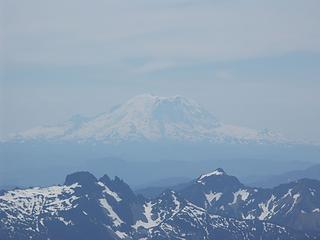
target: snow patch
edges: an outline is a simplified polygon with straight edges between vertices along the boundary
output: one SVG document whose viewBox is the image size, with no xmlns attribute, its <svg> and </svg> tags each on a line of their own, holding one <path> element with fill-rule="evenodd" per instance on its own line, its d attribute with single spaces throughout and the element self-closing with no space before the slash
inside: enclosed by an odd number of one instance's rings
<svg viewBox="0 0 320 240">
<path fill-rule="evenodd" d="M 211 204 L 212 201 L 217 201 L 221 198 L 222 194 L 221 192 L 211 192 L 207 194 L 205 194 L 205 196 L 209 204 Z"/>
<path fill-rule="evenodd" d="M 127 234 L 123 232 L 117 230 L 116 232 L 115 230 L 115 234 L 121 239 L 123 239 L 127 237 Z"/>
<path fill-rule="evenodd" d="M 260 203 L 259 206 L 262 210 L 262 211 L 259 217 L 257 218 L 260 220 L 265 220 L 271 218 L 272 214 L 273 215 L 275 207 L 277 206 L 275 205 L 273 205 L 271 209 L 270 206 L 270 204 L 275 200 L 275 196 L 273 195 L 272 195 L 269 200 L 265 203 Z"/>
<path fill-rule="evenodd" d="M 201 183 L 203 179 L 204 179 L 211 176 L 218 176 L 225 175 L 225 172 L 222 170 L 218 169 L 214 171 L 213 172 L 201 175 L 198 179 L 197 182 Z"/>
<path fill-rule="evenodd" d="M 298 198 L 300 198 L 300 194 L 298 193 L 297 193 L 292 196 L 292 197 L 294 201 L 293 202 L 290 208 L 286 213 L 287 214 L 291 212 L 297 203 Z"/>
<path fill-rule="evenodd" d="M 242 201 L 246 201 L 246 200 L 250 194 L 247 190 L 239 189 L 241 190 L 236 191 L 238 192 L 233 193 L 234 197 L 233 202 L 228 205 L 230 205 L 235 204 L 237 202 L 239 195 Z"/>
<path fill-rule="evenodd" d="M 144 214 L 146 218 L 146 222 L 142 221 L 143 220 L 138 220 L 133 226 L 133 228 L 138 229 L 140 226 L 147 229 L 151 228 L 158 225 L 160 222 L 160 220 L 159 219 L 153 220 L 152 217 L 152 209 L 155 204 L 151 203 L 152 202 L 148 202 L 144 204 Z"/>
<path fill-rule="evenodd" d="M 107 210 L 109 218 L 110 217 L 111 217 L 115 226 L 120 226 L 123 222 L 119 216 L 115 213 L 113 209 L 107 201 L 106 199 L 99 199 L 99 201 L 102 207 Z"/>
<path fill-rule="evenodd" d="M 106 193 L 111 196 L 118 202 L 120 202 L 122 200 L 118 195 L 116 192 L 111 191 L 108 187 L 109 186 L 107 186 L 101 182 L 98 182 L 98 185 L 102 186 L 104 188 L 103 192 Z"/>
</svg>

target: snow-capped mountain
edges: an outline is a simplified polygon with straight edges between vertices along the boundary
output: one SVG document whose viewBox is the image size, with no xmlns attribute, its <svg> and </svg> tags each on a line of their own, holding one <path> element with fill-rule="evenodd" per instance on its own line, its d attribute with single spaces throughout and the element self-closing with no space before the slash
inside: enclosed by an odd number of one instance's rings
<svg viewBox="0 0 320 240">
<path fill-rule="evenodd" d="M 279 134 L 266 130 L 260 131 L 248 128 L 225 124 L 219 121 L 211 114 L 194 101 L 180 96 L 168 97 L 162 97 L 145 94 L 134 97 L 125 103 L 113 109 L 109 113 L 104 113 L 92 118 L 88 118 L 79 116 L 72 117 L 69 121 L 55 126 L 47 126 L 37 127 L 11 136 L 10 140 L 35 140 L 39 139 L 44 140 L 63 140 L 83 142 L 90 141 L 96 141 L 108 143 L 116 143 L 128 141 L 139 141 L 143 140 L 152 141 L 164 140 L 185 141 L 235 142 L 239 143 L 256 142 L 261 143 L 261 142 L 282 143 L 288 141 Z"/>
<path fill-rule="evenodd" d="M 169 190 L 162 194 L 159 198 L 153 200 L 147 203 L 144 214 L 149 221 L 147 225 L 143 225 L 148 228 L 148 234 L 142 235 L 143 239 L 199 239 L 232 239 L 234 240 L 251 239 L 312 239 L 317 236 L 307 236 L 306 233 L 270 223 L 259 221 L 245 220 L 241 220 L 210 214 L 204 209 L 199 207 L 184 199 L 178 194 Z"/>
<path fill-rule="evenodd" d="M 277 224 L 290 226 L 295 229 L 320 230 L 320 182 L 317 180 L 305 179 L 301 179 L 287 184 L 283 184 L 271 189 L 248 187 L 244 185 L 235 177 L 227 175 L 222 169 L 218 169 L 211 173 L 202 175 L 189 186 L 184 189 L 181 193 L 185 198 L 198 206 L 208 210 L 209 213 L 221 215 L 243 220 L 248 219 L 256 219 L 266 221 L 270 221 Z"/>
<path fill-rule="evenodd" d="M 194 181 L 194 184 L 179 192 L 168 190 L 164 192 L 157 198 L 149 199 L 134 194 L 128 185 L 118 178 L 111 179 L 106 175 L 99 179 L 87 172 L 78 172 L 67 176 L 63 185 L 40 188 L 19 189 L 8 191 L 0 191 L 0 239 L 49 239 L 53 240 L 60 239 L 80 240 L 91 239 L 133 239 L 161 239 L 165 240 L 178 239 L 204 239 L 257 240 L 290 239 L 294 240 L 307 239 L 320 239 L 320 227 L 319 196 L 320 181 L 306 180 L 295 182 L 272 189 L 249 189 L 244 186 L 234 177 L 229 176 L 220 168 L 211 173 L 202 175 Z M 254 216 L 259 212 L 259 217 L 246 218 L 245 213 L 238 215 L 239 211 L 248 212 Z M 296 218 L 292 221 L 292 211 Z M 277 224 L 278 219 L 282 219 L 281 224 Z M 306 214 L 301 217 L 297 213 Z M 190 193 L 186 197 L 186 190 Z M 198 192 L 195 187 L 199 188 Z"/>
</svg>

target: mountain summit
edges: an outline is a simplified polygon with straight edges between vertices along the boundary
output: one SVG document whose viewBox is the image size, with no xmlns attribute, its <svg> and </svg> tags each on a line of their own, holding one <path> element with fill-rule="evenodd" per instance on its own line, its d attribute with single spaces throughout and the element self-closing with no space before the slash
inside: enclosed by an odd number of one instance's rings
<svg viewBox="0 0 320 240">
<path fill-rule="evenodd" d="M 247 128 L 224 124 L 220 122 L 210 113 L 194 101 L 181 96 L 165 97 L 161 97 L 147 94 L 134 97 L 118 107 L 113 108 L 110 112 L 101 114 L 92 118 L 87 118 L 79 116 L 73 117 L 68 121 L 60 125 L 37 127 L 15 135 L 13 139 L 33 140 L 37 139 L 56 140 L 89 141 L 96 141 L 108 143 L 116 143 L 130 141 L 155 141 L 162 140 L 185 141 L 233 142 L 241 143 L 254 142 L 286 142 L 280 135 L 269 131 L 259 131 Z"/>
</svg>

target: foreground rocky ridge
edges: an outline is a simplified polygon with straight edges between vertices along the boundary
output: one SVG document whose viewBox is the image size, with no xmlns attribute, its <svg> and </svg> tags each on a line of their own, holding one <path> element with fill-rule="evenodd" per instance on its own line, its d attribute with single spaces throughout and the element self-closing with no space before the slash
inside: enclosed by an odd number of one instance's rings
<svg viewBox="0 0 320 240">
<path fill-rule="evenodd" d="M 234 177 L 228 175 L 220 168 L 211 173 L 202 175 L 179 192 L 168 190 L 164 192 L 157 198 L 149 199 L 135 195 L 128 185 L 118 178 L 111 179 L 106 175 L 99 179 L 87 172 L 78 172 L 67 176 L 64 185 L 45 188 L 33 188 L 0 192 L 0 239 L 139 239 L 252 239 L 320 239 L 320 181 L 305 179 L 282 185 L 273 189 L 250 188 L 243 185 Z"/>
<path fill-rule="evenodd" d="M 283 184 L 271 189 L 248 187 L 239 182 L 237 178 L 226 174 L 222 169 L 218 169 L 210 174 L 202 175 L 191 184 L 180 192 L 184 197 L 198 206 L 206 209 L 209 213 L 223 215 L 243 220 L 248 219 L 256 219 L 266 221 L 270 221 L 282 225 L 287 225 L 298 230 L 303 230 L 320 231 L 320 183 L 318 180 L 306 179 L 301 179 L 287 184 Z"/>
</svg>

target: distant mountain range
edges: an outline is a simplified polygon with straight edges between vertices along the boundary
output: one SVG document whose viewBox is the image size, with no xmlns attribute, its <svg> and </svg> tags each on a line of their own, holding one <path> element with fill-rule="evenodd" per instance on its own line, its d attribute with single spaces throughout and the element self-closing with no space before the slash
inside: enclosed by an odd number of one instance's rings
<svg viewBox="0 0 320 240">
<path fill-rule="evenodd" d="M 57 125 L 36 127 L 20 133 L 14 134 L 5 140 L 0 141 L 0 167 L 0 181 L 2 185 L 17 186 L 31 186 L 40 183 L 44 185 L 51 185 L 70 172 L 88 170 L 98 175 L 103 174 L 104 169 L 130 180 L 133 185 L 140 185 L 146 182 L 173 177 L 188 177 L 188 173 L 199 173 L 220 166 L 241 177 L 254 174 L 261 175 L 275 175 L 287 170 L 300 169 L 319 163 L 320 155 L 320 146 L 299 141 L 292 141 L 279 134 L 269 130 L 259 130 L 233 125 L 225 124 L 194 101 L 180 96 L 168 97 L 162 97 L 145 94 L 137 96 L 114 108 L 109 112 L 93 117 L 74 116 L 68 121 Z M 136 176 L 136 172 L 150 173 Z"/>
<path fill-rule="evenodd" d="M 263 176 L 253 176 L 246 179 L 246 181 L 249 185 L 263 187 L 273 187 L 282 183 L 287 183 L 303 178 L 308 178 L 320 180 L 320 164 L 317 164 L 302 170 L 298 170 L 290 171 L 280 174 L 275 175 Z"/>
<path fill-rule="evenodd" d="M 288 139 L 284 138 L 281 134 L 273 132 L 269 130 L 258 130 L 232 125 L 224 124 L 194 101 L 180 96 L 168 97 L 162 97 L 145 94 L 134 97 L 125 103 L 114 108 L 109 112 L 91 118 L 80 116 L 74 116 L 68 121 L 64 123 L 52 126 L 46 126 L 36 127 L 20 133 L 11 135 L 10 141 L 42 140 L 55 141 L 95 142 L 114 143 L 142 141 L 156 141 L 163 140 L 186 141 L 190 142 L 199 141 L 206 141 L 218 143 L 248 143 L 252 142 L 259 143 L 289 143 Z"/>
<path fill-rule="evenodd" d="M 158 197 L 150 200 L 135 194 L 127 184 L 117 177 L 110 179 L 106 174 L 98 180 L 88 172 L 78 172 L 67 176 L 64 184 L 45 188 L 39 188 L 19 189 L 0 192 L 0 239 L 49 239 L 53 240 L 64 239 L 73 240 L 98 239 L 153 239 L 157 240 L 192 239 L 266 240 L 283 239 L 299 240 L 320 239 L 320 181 L 308 179 L 299 180 L 270 189 L 248 187 L 239 182 L 237 178 L 227 175 L 221 168 L 214 171 L 200 176 L 179 191 L 167 190 Z"/>
</svg>

